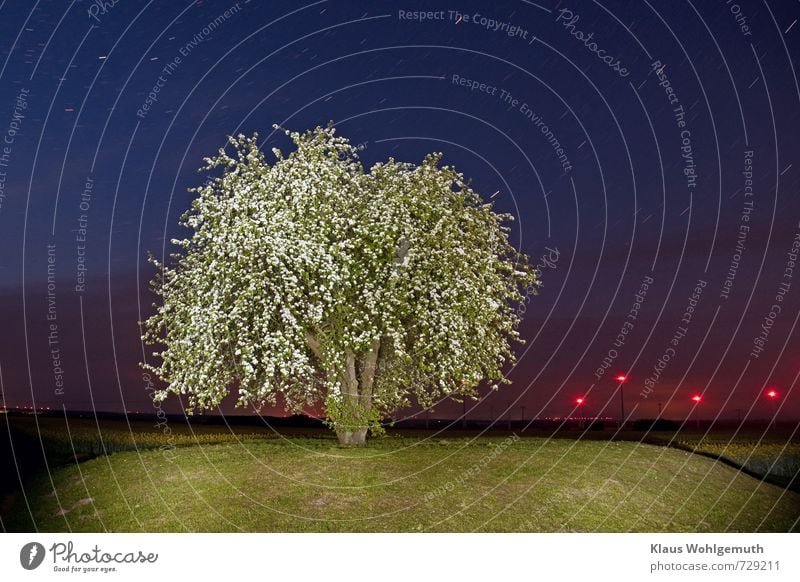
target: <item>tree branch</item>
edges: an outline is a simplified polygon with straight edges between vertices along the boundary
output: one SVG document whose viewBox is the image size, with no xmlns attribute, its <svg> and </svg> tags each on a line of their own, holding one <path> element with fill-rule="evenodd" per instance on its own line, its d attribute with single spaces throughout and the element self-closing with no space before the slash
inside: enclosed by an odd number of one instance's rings
<svg viewBox="0 0 800 582">
<path fill-rule="evenodd" d="M 363 357 L 361 363 L 361 375 L 359 389 L 359 396 L 361 405 L 366 409 L 370 409 L 372 404 L 373 386 L 378 356 L 380 349 L 380 340 L 375 340 L 371 345 L 369 350 Z"/>
<path fill-rule="evenodd" d="M 309 332 L 307 332 L 305 337 L 306 343 L 316 357 L 321 360 L 322 358 L 322 352 L 321 345 L 318 339 L 314 335 Z"/>
<path fill-rule="evenodd" d="M 399 266 L 405 263 L 405 262 L 410 245 L 410 243 L 407 238 L 403 237 L 400 241 L 397 249 L 395 255 L 394 261 L 395 269 Z"/>
</svg>

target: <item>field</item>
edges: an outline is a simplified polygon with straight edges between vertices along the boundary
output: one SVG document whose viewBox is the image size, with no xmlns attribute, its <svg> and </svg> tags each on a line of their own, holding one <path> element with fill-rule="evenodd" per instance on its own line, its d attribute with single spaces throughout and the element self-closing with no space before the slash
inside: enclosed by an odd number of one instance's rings
<svg viewBox="0 0 800 582">
<path fill-rule="evenodd" d="M 40 419 L 40 432 L 47 448 L 51 472 L 30 471 L 24 494 L 7 494 L 2 505 L 3 528 L 9 531 L 219 531 L 796 531 L 800 526 L 800 494 L 758 479 L 722 462 L 681 449 L 629 441 L 528 436 L 392 435 L 372 441 L 365 449 L 342 449 L 326 432 L 280 435 L 260 427 L 199 427 L 175 427 L 171 440 L 176 448 L 163 449 L 164 435 L 150 424 L 103 421 L 100 434 L 93 421 L 71 420 L 67 433 L 62 419 Z M 796 468 L 797 443 L 779 450 L 776 442 L 760 442 L 747 435 L 724 447 L 730 438 L 712 439 L 673 434 L 674 443 L 746 465 L 752 474 L 759 466 L 774 477 Z M 15 434 L 35 436 L 33 419 L 16 419 Z"/>
</svg>

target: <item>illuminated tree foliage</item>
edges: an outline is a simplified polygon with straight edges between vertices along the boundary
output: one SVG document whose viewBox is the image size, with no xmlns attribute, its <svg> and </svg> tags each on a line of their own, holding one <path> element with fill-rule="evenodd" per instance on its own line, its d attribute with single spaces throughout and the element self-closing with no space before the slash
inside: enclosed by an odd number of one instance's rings
<svg viewBox="0 0 800 582">
<path fill-rule="evenodd" d="M 302 133 L 286 132 L 297 148 L 289 156 L 274 148 L 275 161 L 271 165 L 257 145 L 257 136 L 229 138 L 233 151 L 206 160 L 206 170 L 218 175 L 192 191 L 198 195 L 180 223 L 192 231 L 188 238 L 171 241 L 180 248 L 167 266 L 153 260 L 160 271 L 152 286 L 161 299 L 155 314 L 145 322 L 145 340 L 164 349 L 156 353 L 160 366 L 144 365 L 167 384 L 154 398 L 161 402 L 170 394 L 180 395 L 189 412 L 216 407 L 233 390 L 240 406 L 284 403 L 290 411 L 321 405 L 342 444 L 363 444 L 367 429 L 380 430 L 379 418 L 413 402 L 424 406 L 449 395 L 457 399 L 474 396 L 479 382 L 505 382 L 501 368 L 514 362 L 511 341 L 519 341 L 517 305 L 523 300 L 523 290 L 538 286 L 535 269 L 509 243 L 506 222 L 512 216 L 498 214 L 473 191 L 453 168 L 440 165 L 441 154 L 430 154 L 417 166 L 390 159 L 364 171 L 356 148 L 329 127 Z"/>
</svg>

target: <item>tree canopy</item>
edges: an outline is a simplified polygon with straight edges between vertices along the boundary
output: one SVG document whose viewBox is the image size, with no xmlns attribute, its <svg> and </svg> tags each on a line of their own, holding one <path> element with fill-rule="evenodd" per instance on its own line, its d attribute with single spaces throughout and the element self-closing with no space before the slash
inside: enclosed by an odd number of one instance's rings
<svg viewBox="0 0 800 582">
<path fill-rule="evenodd" d="M 523 291 L 538 286 L 536 270 L 509 242 L 509 215 L 498 214 L 469 187 L 462 174 L 441 163 L 441 153 L 430 154 L 418 165 L 389 160 L 364 171 L 357 148 L 330 126 L 302 133 L 285 131 L 297 148 L 288 155 L 275 148 L 272 164 L 258 147 L 257 135 L 229 137 L 233 152 L 206 159 L 205 170 L 214 176 L 193 191 L 197 196 L 180 222 L 191 231 L 189 237 L 172 241 L 178 248 L 166 265 L 152 258 L 159 270 L 152 287 L 161 300 L 145 324 L 145 340 L 160 347 L 157 365 L 145 365 L 166 383 L 155 399 L 179 394 L 187 410 L 215 408 L 232 391 L 241 406 L 283 403 L 291 412 L 321 405 L 343 443 L 362 443 L 368 427 L 377 428 L 381 416 L 413 403 L 426 406 L 445 396 L 471 397 L 481 382 L 504 383 L 503 367 L 515 361 L 511 343 L 519 340 L 517 305 L 524 299 Z"/>
</svg>

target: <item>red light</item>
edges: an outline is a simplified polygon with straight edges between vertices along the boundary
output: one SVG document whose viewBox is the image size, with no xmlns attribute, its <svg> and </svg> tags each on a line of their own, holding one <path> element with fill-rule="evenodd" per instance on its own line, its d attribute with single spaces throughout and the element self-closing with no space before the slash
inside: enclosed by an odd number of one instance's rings
<svg viewBox="0 0 800 582">
<path fill-rule="evenodd" d="M 694 396 L 690 399 L 696 403 L 699 403 L 702 399 L 703 398 L 699 395 L 695 395 Z"/>
<path fill-rule="evenodd" d="M 623 375 L 618 375 L 616 378 L 617 381 L 623 382 L 627 380 L 627 376 Z"/>
<path fill-rule="evenodd" d="M 778 397 L 778 394 L 776 390 L 772 389 L 765 394 L 768 396 L 768 397 L 774 399 Z"/>
<path fill-rule="evenodd" d="M 575 401 L 577 405 L 580 405 L 584 403 L 584 398 L 577 397 Z"/>
</svg>

